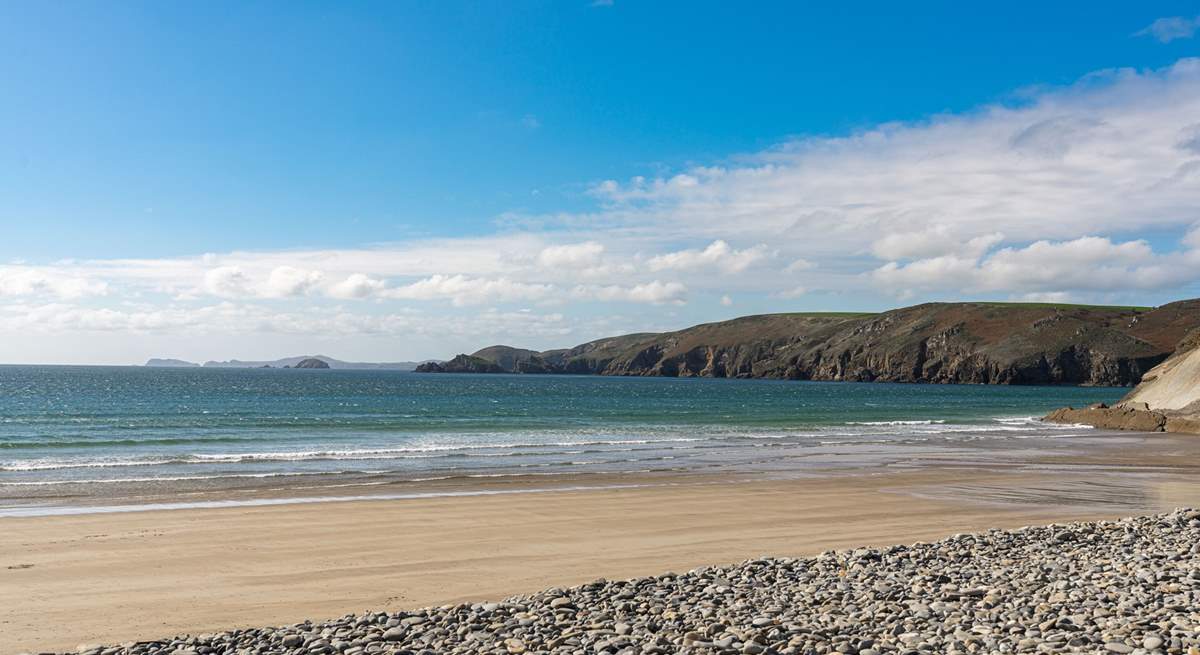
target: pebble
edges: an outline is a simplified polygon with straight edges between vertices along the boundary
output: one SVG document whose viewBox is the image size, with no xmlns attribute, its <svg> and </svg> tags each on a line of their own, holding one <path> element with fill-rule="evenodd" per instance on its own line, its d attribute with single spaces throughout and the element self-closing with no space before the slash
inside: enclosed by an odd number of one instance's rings
<svg viewBox="0 0 1200 655">
<path fill-rule="evenodd" d="M 814 558 L 761 558 L 726 567 L 702 567 L 683 573 L 620 581 L 599 580 L 570 589 L 553 589 L 496 602 L 451 605 L 408 612 L 369 612 L 324 622 L 162 639 L 115 646 L 81 646 L 83 655 L 442 655 L 668 655 L 808 655 L 819 654 L 898 655 L 1014 653 L 1090 653 L 1200 655 L 1200 512 L 1180 509 L 1172 513 L 1116 520 L 960 534 L 937 542 L 825 552 Z"/>
</svg>

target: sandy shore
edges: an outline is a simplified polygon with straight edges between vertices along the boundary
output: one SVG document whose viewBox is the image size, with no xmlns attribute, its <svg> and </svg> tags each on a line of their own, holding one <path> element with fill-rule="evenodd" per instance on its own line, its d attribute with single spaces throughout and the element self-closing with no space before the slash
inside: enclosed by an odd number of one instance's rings
<svg viewBox="0 0 1200 655">
<path fill-rule="evenodd" d="M 685 478 L 638 488 L 409 500 L 374 501 L 5 519 L 0 527 L 0 653 L 74 648 L 82 643 L 107 643 L 332 617 L 368 609 L 402 609 L 470 599 L 491 599 L 604 577 L 624 578 L 760 556 L 800 556 L 832 548 L 929 540 L 957 532 L 1069 520 L 1112 517 L 1200 503 L 1200 482 L 1189 457 L 1182 469 L 1174 456 L 1148 465 L 1115 453 L 1102 462 L 1081 462 L 1077 470 L 984 472 L 958 466 L 933 466 L 924 470 L 764 482 Z M 1196 446 L 1180 441 L 1180 455 Z"/>
</svg>

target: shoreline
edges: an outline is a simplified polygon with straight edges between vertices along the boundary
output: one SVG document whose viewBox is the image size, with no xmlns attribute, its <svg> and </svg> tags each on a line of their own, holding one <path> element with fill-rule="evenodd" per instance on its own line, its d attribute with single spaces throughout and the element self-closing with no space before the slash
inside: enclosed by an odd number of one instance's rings
<svg viewBox="0 0 1200 655">
<path fill-rule="evenodd" d="M 953 535 L 935 542 L 826 551 L 815 557 L 760 557 L 735 563 L 614 581 L 602 578 L 567 588 L 555 587 L 494 602 L 464 602 L 395 612 L 368 610 L 325 621 L 161 638 L 117 646 L 81 645 L 79 655 L 176 655 L 182 653 L 276 652 L 291 655 L 383 655 L 387 653 L 520 654 L 528 652 L 569 654 L 582 652 L 659 655 L 675 652 L 782 655 L 825 652 L 865 654 L 937 652 L 1098 652 L 1152 655 L 1195 653 L 1200 645 L 1200 613 L 1196 609 L 1198 575 L 1194 563 L 1200 555 L 1200 510 L 1184 508 L 1160 514 Z M 1138 568 L 1112 565 L 1128 558 L 1132 546 L 1137 555 Z"/>
<path fill-rule="evenodd" d="M 956 533 L 1061 521 L 1107 518 L 1200 505 L 1199 465 L 1179 466 L 1179 448 L 1190 450 L 1198 444 L 1156 441 L 1162 453 L 1143 462 L 1137 442 L 1069 466 L 1047 459 L 1008 469 L 979 471 L 961 463 L 910 470 L 871 470 L 800 479 L 754 481 L 727 476 L 693 476 L 658 485 L 616 489 L 325 503 L 0 519 L 0 577 L 7 592 L 0 600 L 0 652 L 72 650 L 82 643 L 113 643 L 334 617 L 366 609 L 391 611 L 469 601 L 493 600 L 546 588 L 580 584 L 599 577 L 621 579 L 739 561 L 757 556 L 810 556 L 829 549 L 932 540 Z"/>
</svg>

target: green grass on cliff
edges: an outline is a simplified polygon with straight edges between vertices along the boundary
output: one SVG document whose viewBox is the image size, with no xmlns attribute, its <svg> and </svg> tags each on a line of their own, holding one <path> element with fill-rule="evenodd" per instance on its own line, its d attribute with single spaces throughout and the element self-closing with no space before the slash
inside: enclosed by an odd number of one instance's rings
<svg viewBox="0 0 1200 655">
<path fill-rule="evenodd" d="M 1154 307 L 1142 306 L 1117 306 L 1062 303 L 1016 302 L 990 301 L 976 303 L 982 305 L 1021 308 L 1030 308 L 1073 309 L 1108 310 L 1146 312 L 1154 309 Z"/>
</svg>

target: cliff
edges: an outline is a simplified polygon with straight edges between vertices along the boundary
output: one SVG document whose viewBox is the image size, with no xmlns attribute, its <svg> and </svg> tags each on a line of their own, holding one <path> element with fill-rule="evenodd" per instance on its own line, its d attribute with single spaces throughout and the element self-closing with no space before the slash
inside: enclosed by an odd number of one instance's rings
<svg viewBox="0 0 1200 655">
<path fill-rule="evenodd" d="M 597 340 L 568 349 L 539 352 L 494 345 L 469 356 L 493 363 L 497 372 L 553 373 L 953 383 L 1131 385 L 1169 356 L 1186 333 L 1200 326 L 1200 300 L 1188 300 L 1155 308 L 1111 307 L 1026 303 L 931 303 L 874 314 L 818 313 L 749 316 L 661 334 L 634 334 Z M 457 368 L 441 366 L 439 370 L 452 373 Z"/>
<path fill-rule="evenodd" d="M 448 361 L 443 362 L 429 361 L 418 366 L 415 371 L 419 373 L 501 373 L 512 372 L 503 368 L 491 360 L 464 354 L 460 354 Z"/>
<path fill-rule="evenodd" d="M 1047 421 L 1063 423 L 1079 423 L 1103 428 L 1200 434 L 1200 329 L 1192 332 L 1180 342 L 1174 354 L 1145 374 L 1141 383 L 1113 407 L 1098 404 L 1080 410 L 1070 407 L 1057 410 L 1046 417 Z"/>
</svg>

